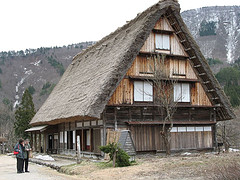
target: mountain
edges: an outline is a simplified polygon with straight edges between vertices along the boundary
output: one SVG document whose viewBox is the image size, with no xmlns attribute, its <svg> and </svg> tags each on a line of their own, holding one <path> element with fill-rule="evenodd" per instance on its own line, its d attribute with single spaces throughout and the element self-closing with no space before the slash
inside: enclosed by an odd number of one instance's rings
<svg viewBox="0 0 240 180">
<path fill-rule="evenodd" d="M 240 6 L 217 6 L 213 7 L 205 7 L 197 9 L 188 10 L 181 13 L 182 16 L 190 31 L 200 47 L 205 57 L 210 58 L 215 58 L 231 63 L 240 57 Z"/>
<path fill-rule="evenodd" d="M 1 85 L 0 94 L 0 101 L 13 107 L 14 109 L 20 102 L 20 100 L 25 89 L 28 88 L 32 94 L 36 109 L 39 109 L 42 104 L 46 99 L 52 90 L 59 80 L 64 71 L 71 62 L 74 56 L 82 50 L 93 44 L 93 42 L 83 42 L 83 43 L 68 45 L 69 46 L 47 48 L 29 49 L 22 51 L 18 51 L 0 52 L 0 81 Z"/>
</svg>

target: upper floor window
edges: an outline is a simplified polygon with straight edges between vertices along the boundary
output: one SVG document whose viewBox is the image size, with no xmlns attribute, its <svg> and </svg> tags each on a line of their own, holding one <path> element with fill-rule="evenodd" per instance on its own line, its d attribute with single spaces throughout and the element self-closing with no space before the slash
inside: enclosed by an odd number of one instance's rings
<svg viewBox="0 0 240 180">
<path fill-rule="evenodd" d="M 177 102 L 190 102 L 190 84 L 188 83 L 177 83 L 175 84 L 174 85 L 174 101 Z"/>
<path fill-rule="evenodd" d="M 156 49 L 165 50 L 170 50 L 170 39 L 169 35 L 165 34 L 156 34 L 155 37 L 155 43 Z"/>
<path fill-rule="evenodd" d="M 145 102 L 143 101 L 148 102 L 152 102 L 153 100 L 153 86 L 151 82 L 145 81 L 134 81 L 134 101 Z"/>
</svg>

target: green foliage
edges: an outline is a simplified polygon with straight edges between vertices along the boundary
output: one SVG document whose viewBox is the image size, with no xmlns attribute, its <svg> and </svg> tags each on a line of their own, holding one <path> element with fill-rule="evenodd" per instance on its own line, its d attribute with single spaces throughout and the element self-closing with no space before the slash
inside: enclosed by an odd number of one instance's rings
<svg viewBox="0 0 240 180">
<path fill-rule="evenodd" d="M 5 106 L 8 110 L 13 111 L 13 105 L 9 99 L 8 98 L 4 98 L 2 101 Z"/>
<path fill-rule="evenodd" d="M 119 144 L 112 142 L 114 143 L 109 143 L 108 145 L 104 146 L 100 146 L 100 150 L 104 152 L 105 153 L 109 154 L 111 160 L 113 160 L 114 153 L 116 153 L 116 163 L 118 167 L 121 167 L 130 166 L 131 164 L 129 160 L 129 158 L 130 158 L 128 154 L 117 145 Z"/>
<path fill-rule="evenodd" d="M 29 92 L 32 96 L 35 92 L 35 88 L 33 86 L 29 86 L 28 89 Z"/>
<path fill-rule="evenodd" d="M 120 167 L 130 166 L 131 164 L 129 160 L 130 157 L 129 156 L 125 151 L 120 148 L 119 148 L 117 153 L 116 160 L 117 166 Z"/>
<path fill-rule="evenodd" d="M 0 74 L 2 74 L 2 69 L 0 67 Z"/>
<path fill-rule="evenodd" d="M 8 98 L 4 98 L 2 101 L 4 105 L 9 105 L 10 104 L 10 100 Z"/>
<path fill-rule="evenodd" d="M 34 103 L 33 103 L 31 94 L 29 92 L 27 88 L 24 93 L 20 104 L 15 113 L 15 117 L 16 121 L 14 124 L 15 135 L 18 137 L 27 138 L 28 138 L 28 134 L 24 131 L 29 128 L 30 128 L 30 126 L 29 124 L 32 118 L 34 117 L 35 113 Z"/>
<path fill-rule="evenodd" d="M 51 83 L 47 82 L 47 83 L 43 85 L 42 90 L 45 90 L 49 88 L 50 86 L 51 88 Z"/>
<path fill-rule="evenodd" d="M 216 77 L 221 84 L 227 86 L 225 85 L 229 86 L 234 85 L 238 85 L 238 81 L 240 80 L 240 73 L 239 69 L 238 69 L 234 67 L 225 67 L 227 68 L 222 68 L 216 75 Z"/>
<path fill-rule="evenodd" d="M 50 94 L 54 88 L 55 86 L 55 84 L 52 84 L 48 82 L 45 84 L 44 84 L 40 93 L 40 96 L 42 96 L 46 94 Z"/>
<path fill-rule="evenodd" d="M 216 75 L 216 77 L 220 83 L 220 84 L 224 86 L 224 90 L 226 94 L 230 99 L 230 101 L 233 107 L 236 107 L 240 105 L 240 83 L 239 85 L 240 81 L 240 70 L 235 64 L 233 67 L 229 67 L 221 69 Z"/>
<path fill-rule="evenodd" d="M 220 60 L 219 59 L 207 58 L 208 63 L 211 67 L 211 65 L 223 64 L 224 63 Z"/>
<path fill-rule="evenodd" d="M 232 85 L 234 86 L 224 86 L 224 91 L 230 98 L 230 102 L 234 108 L 235 107 L 236 107 L 240 105 L 240 86 Z"/>
<path fill-rule="evenodd" d="M 216 31 L 215 33 L 216 27 L 216 22 L 212 21 L 208 22 L 205 20 L 203 20 L 200 25 L 200 27 L 199 32 L 200 36 L 205 36 L 216 35 Z"/>
<path fill-rule="evenodd" d="M 2 83 L 0 79 L 0 90 L 2 87 Z"/>
<path fill-rule="evenodd" d="M 63 75 L 64 71 L 65 71 L 62 63 L 58 62 L 51 54 L 51 57 L 47 57 L 48 61 L 49 64 L 55 68 L 57 72 L 61 75 Z"/>
</svg>

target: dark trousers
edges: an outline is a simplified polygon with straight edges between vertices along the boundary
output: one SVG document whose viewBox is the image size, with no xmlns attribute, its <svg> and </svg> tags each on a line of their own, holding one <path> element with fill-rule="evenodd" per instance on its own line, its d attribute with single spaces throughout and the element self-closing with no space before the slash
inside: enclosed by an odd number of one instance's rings
<svg viewBox="0 0 240 180">
<path fill-rule="evenodd" d="M 28 171 L 28 165 L 29 159 L 27 158 L 28 159 L 24 159 L 25 168 L 25 172 Z"/>
<path fill-rule="evenodd" d="M 23 172 L 24 160 L 20 158 L 17 158 L 17 172 Z"/>
</svg>

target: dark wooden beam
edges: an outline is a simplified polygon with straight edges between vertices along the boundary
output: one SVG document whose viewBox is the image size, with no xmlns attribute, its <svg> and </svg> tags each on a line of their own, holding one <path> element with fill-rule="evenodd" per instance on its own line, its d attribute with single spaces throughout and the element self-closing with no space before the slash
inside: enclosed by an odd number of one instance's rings
<svg viewBox="0 0 240 180">
<path fill-rule="evenodd" d="M 199 82 L 199 80 L 197 79 L 193 79 L 179 78 L 164 78 L 161 80 L 165 81 L 169 81 L 169 80 L 181 82 Z M 154 78 L 150 76 L 125 76 L 126 79 L 130 78 L 129 79 L 144 80 L 151 80 Z"/>
<path fill-rule="evenodd" d="M 152 31 L 155 33 L 164 34 L 169 34 L 169 35 L 173 34 L 174 31 L 164 30 L 153 29 Z"/>
<path fill-rule="evenodd" d="M 150 57 L 155 55 L 159 55 L 163 53 L 157 52 L 139 52 L 139 54 L 137 55 L 145 57 Z M 182 55 L 167 54 L 166 53 L 166 57 L 170 57 L 175 59 L 186 60 L 190 57 Z"/>
<path fill-rule="evenodd" d="M 161 106 L 159 105 L 157 105 L 153 103 L 145 102 L 147 103 L 142 103 L 126 104 L 121 104 L 111 105 L 107 105 L 107 107 L 123 107 L 121 108 L 126 107 L 126 108 L 133 107 L 156 107 L 156 108 Z M 211 108 L 220 107 L 218 106 L 213 106 L 199 105 L 183 104 L 182 105 L 181 103 L 177 105 L 177 108 Z"/>
<path fill-rule="evenodd" d="M 176 125 L 207 125 L 216 124 L 216 122 L 210 121 L 174 121 L 173 124 Z M 134 121 L 130 122 L 124 122 L 130 125 L 160 125 L 164 123 L 163 121 Z M 166 124 L 170 124 L 170 122 L 165 122 Z"/>
</svg>

